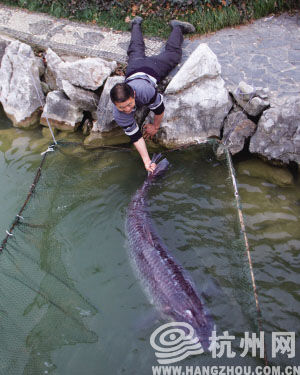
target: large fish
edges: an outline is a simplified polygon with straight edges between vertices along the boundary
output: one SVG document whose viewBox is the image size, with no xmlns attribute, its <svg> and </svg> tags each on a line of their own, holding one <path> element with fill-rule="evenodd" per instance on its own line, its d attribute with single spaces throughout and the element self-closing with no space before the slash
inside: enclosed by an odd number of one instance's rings
<svg viewBox="0 0 300 375">
<path fill-rule="evenodd" d="M 156 309 L 168 319 L 178 322 L 185 322 L 190 324 L 195 330 L 195 334 L 201 343 L 204 350 L 208 349 L 210 345 L 209 336 L 210 338 L 213 328 L 213 319 L 201 301 L 197 293 L 193 282 L 188 274 L 169 252 L 163 242 L 154 229 L 147 208 L 146 200 L 147 196 L 147 192 L 153 180 L 167 169 L 169 164 L 167 160 L 164 159 L 158 163 L 154 172 L 149 174 L 141 188 L 137 190 L 129 206 L 127 215 L 126 228 L 129 245 L 129 254 L 133 265 L 151 303 L 155 305 Z M 159 161 L 160 155 L 155 155 L 151 161 L 155 162 Z"/>
</svg>

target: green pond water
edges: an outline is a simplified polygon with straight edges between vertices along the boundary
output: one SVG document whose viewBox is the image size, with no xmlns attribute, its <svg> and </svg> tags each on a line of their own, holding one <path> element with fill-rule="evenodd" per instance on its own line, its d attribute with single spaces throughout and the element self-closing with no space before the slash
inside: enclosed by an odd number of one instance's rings
<svg viewBox="0 0 300 375">
<path fill-rule="evenodd" d="M 47 155 L 39 184 L 23 215 L 23 224 L 17 227 L 0 256 L 0 374 L 98 374 L 152 374 L 152 366 L 158 365 L 154 351 L 149 342 L 150 335 L 164 320 L 148 320 L 153 310 L 129 262 L 125 228 L 126 210 L 132 196 L 144 181 L 145 173 L 138 155 L 131 150 L 85 150 L 79 146 L 65 146 Z M 170 251 L 191 275 L 199 292 L 206 291 L 205 304 L 214 317 L 218 335 L 225 331 L 235 336 L 231 346 L 236 353 L 235 358 L 212 358 L 211 352 L 191 357 L 179 362 L 181 366 L 226 365 L 263 365 L 264 361 L 259 356 L 241 355 L 240 341 L 245 332 L 256 332 L 258 328 L 257 315 L 244 243 L 241 236 L 235 200 L 226 161 L 216 159 L 212 144 L 176 151 L 166 154 L 171 166 L 165 175 L 152 186 L 148 199 L 150 213 L 159 234 Z M 279 365 L 299 365 L 300 301 L 299 295 L 300 245 L 299 215 L 300 211 L 300 184 L 295 173 L 292 180 L 279 184 L 271 178 L 275 174 L 257 160 L 246 161 L 241 159 L 234 160 L 257 286 L 269 363 Z M 41 161 L 41 153 L 47 149 L 50 140 L 43 138 L 40 130 L 26 131 L 12 128 L 8 120 L 1 116 L 0 129 L 0 241 L 6 236 L 6 232 L 24 202 Z M 284 354 L 271 359 L 271 334 L 280 331 L 296 332 L 296 357 L 290 359 Z M 80 135 L 73 135 L 72 140 L 81 141 Z M 218 284 L 219 288 L 212 288 L 210 284 Z"/>
</svg>

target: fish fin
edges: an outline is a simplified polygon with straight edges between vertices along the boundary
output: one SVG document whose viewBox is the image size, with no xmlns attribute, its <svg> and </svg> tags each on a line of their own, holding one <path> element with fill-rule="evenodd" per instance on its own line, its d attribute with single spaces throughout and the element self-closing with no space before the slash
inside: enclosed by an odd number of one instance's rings
<svg viewBox="0 0 300 375">
<path fill-rule="evenodd" d="M 162 154 L 160 153 L 158 154 L 153 154 L 151 161 L 152 163 L 156 163 L 157 164 L 159 160 L 162 156 Z"/>
</svg>

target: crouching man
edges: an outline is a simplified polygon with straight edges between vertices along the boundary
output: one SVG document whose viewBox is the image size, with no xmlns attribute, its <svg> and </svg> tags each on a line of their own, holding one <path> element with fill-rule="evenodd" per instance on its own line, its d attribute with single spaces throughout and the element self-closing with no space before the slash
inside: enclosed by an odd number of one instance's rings
<svg viewBox="0 0 300 375">
<path fill-rule="evenodd" d="M 141 29 L 142 17 L 135 17 L 131 22 L 131 39 L 127 53 L 129 58 L 128 63 L 125 82 L 116 84 L 111 90 L 110 95 L 112 101 L 114 105 L 113 110 L 114 118 L 118 125 L 124 129 L 126 135 L 128 135 L 139 153 L 144 163 L 145 169 L 149 172 L 153 172 L 157 164 L 151 162 L 144 139 L 152 138 L 158 132 L 164 113 L 164 109 L 163 96 L 156 91 L 157 83 L 164 79 L 175 66 L 180 62 L 182 55 L 182 51 L 183 33 L 195 32 L 195 28 L 189 23 L 176 20 L 172 20 L 170 23 L 172 30 L 163 52 L 158 55 L 147 57 L 145 55 L 145 46 Z M 134 114 L 136 109 L 145 105 L 154 113 L 154 120 L 153 124 L 146 124 L 142 133 L 135 121 Z"/>
</svg>

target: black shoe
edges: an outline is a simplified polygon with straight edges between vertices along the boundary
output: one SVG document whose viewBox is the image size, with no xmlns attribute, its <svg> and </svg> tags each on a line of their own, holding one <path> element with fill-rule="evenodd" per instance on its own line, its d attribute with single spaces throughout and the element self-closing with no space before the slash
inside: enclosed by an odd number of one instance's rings
<svg viewBox="0 0 300 375">
<path fill-rule="evenodd" d="M 139 16 L 135 16 L 132 20 L 129 21 L 130 29 L 131 29 L 133 24 L 141 24 L 143 22 L 143 18 Z"/>
<path fill-rule="evenodd" d="M 183 33 L 194 33 L 196 31 L 194 26 L 190 23 L 182 21 L 176 20 L 171 20 L 169 24 L 173 29 L 176 26 L 180 26 Z"/>
</svg>

